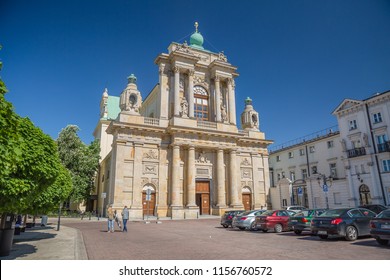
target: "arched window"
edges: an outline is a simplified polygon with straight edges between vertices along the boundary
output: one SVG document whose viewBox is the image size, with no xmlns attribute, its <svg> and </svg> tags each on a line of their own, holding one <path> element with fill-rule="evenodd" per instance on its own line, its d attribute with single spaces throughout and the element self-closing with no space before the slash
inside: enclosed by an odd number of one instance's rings
<svg viewBox="0 0 390 280">
<path fill-rule="evenodd" d="M 193 91 L 194 93 L 194 116 L 199 120 L 209 121 L 209 97 L 207 92 L 203 87 L 199 86 L 195 86 Z"/>
</svg>

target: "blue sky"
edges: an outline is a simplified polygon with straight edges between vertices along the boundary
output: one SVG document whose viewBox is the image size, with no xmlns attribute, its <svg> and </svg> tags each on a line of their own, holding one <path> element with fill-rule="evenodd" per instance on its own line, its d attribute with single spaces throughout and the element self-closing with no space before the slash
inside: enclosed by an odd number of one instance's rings
<svg viewBox="0 0 390 280">
<path fill-rule="evenodd" d="M 260 116 L 260 129 L 266 134 L 266 138 L 280 144 L 335 125 L 338 121 L 330 114 L 345 98 L 364 99 L 376 93 L 390 90 L 390 1 L 380 0 L 353 0 L 237 1 L 230 0 L 220 1 L 142 1 L 120 0 L 113 1 L 91 0 L 34 0 L 1 0 L 0 5 L 0 58 L 4 64 L 1 75 L 9 90 L 5 98 L 13 103 L 17 113 L 28 117 L 46 133 L 56 139 L 62 128 L 69 124 L 77 124 L 81 130 L 79 135 L 86 144 L 93 140 L 92 134 L 99 117 L 99 104 L 104 88 L 108 88 L 110 95 L 119 95 L 126 85 L 128 76 L 133 73 L 138 77 L 138 87 L 145 98 L 158 81 L 158 69 L 153 60 L 161 53 L 166 51 L 171 41 L 184 42 L 194 32 L 194 21 L 199 21 L 199 30 L 205 38 L 204 48 L 215 52 L 224 51 L 231 63 L 238 67 L 239 76 L 236 80 L 236 94 L 237 116 L 243 111 L 245 98 L 250 95 Z"/>
</svg>

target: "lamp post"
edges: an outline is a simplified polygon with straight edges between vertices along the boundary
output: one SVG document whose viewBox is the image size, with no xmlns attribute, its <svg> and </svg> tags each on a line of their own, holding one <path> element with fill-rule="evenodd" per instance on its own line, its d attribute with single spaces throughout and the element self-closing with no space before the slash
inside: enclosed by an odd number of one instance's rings
<svg viewBox="0 0 390 280">
<path fill-rule="evenodd" d="M 328 189 L 332 186 L 333 180 L 334 179 L 330 176 L 327 177 L 326 175 L 322 174 L 318 174 L 317 181 L 320 188 L 322 188 L 322 189 L 325 194 L 326 204 L 326 208 L 329 209 L 328 193 Z"/>
</svg>

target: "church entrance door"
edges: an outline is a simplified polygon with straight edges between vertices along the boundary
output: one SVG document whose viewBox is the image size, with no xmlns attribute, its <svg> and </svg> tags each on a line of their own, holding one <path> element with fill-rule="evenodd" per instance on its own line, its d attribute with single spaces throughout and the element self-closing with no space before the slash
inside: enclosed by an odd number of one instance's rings
<svg viewBox="0 0 390 280">
<path fill-rule="evenodd" d="M 249 193 L 250 194 L 246 193 L 243 193 L 242 195 L 242 199 L 245 211 L 247 211 L 251 210 L 251 194 Z"/>
<path fill-rule="evenodd" d="M 210 213 L 210 182 L 208 181 L 197 181 L 196 184 L 196 203 L 199 208 L 200 214 L 201 215 L 209 215 Z"/>
<path fill-rule="evenodd" d="M 147 201 L 146 199 L 147 195 L 145 191 L 142 194 L 143 216 L 154 216 L 155 213 L 154 212 L 156 200 L 156 193 L 151 193 L 150 196 L 150 201 Z"/>
</svg>

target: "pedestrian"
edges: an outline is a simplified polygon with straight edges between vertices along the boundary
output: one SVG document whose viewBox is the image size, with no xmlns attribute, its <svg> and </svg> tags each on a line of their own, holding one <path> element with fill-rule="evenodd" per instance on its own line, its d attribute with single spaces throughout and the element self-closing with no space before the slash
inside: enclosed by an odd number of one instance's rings
<svg viewBox="0 0 390 280">
<path fill-rule="evenodd" d="M 118 213 L 117 214 L 117 210 L 115 210 L 114 213 L 115 222 L 116 222 L 120 230 L 121 230 L 121 224 Z"/>
<path fill-rule="evenodd" d="M 114 216 L 114 212 L 111 205 L 110 204 L 107 210 L 108 224 L 108 231 L 106 232 L 114 232 L 114 221 L 115 217 Z"/>
<path fill-rule="evenodd" d="M 129 218 L 129 211 L 126 205 L 125 205 L 123 209 L 121 215 L 122 213 L 123 228 L 123 232 L 127 232 L 127 222 Z"/>
</svg>

